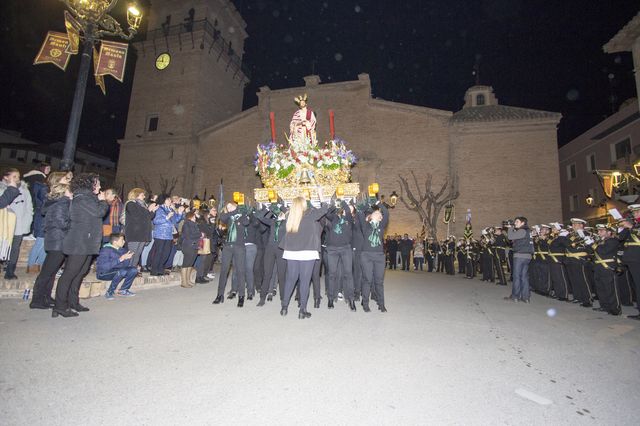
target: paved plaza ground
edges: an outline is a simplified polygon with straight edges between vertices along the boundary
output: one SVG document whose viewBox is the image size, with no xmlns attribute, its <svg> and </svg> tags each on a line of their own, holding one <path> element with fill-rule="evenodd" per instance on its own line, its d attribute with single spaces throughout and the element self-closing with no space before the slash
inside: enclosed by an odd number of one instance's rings
<svg viewBox="0 0 640 426">
<path fill-rule="evenodd" d="M 508 288 L 439 274 L 394 271 L 386 273 L 387 312 L 353 313 L 341 302 L 335 310 L 311 309 L 313 318 L 298 321 L 294 305 L 286 318 L 280 317 L 276 301 L 258 309 L 253 301 L 240 310 L 229 300 L 222 305 L 210 305 L 215 292 L 211 284 L 187 290 L 179 287 L 141 291 L 137 297 L 109 302 L 102 297 L 84 302 L 92 311 L 75 318 L 51 318 L 48 311 L 30 311 L 24 301 L 0 299 L 0 423 L 4 425 L 258 424 L 263 425 L 304 424 L 465 424 L 553 424 L 636 425 L 640 397 L 640 322 L 600 313 L 574 305 L 534 296 L 530 305 L 502 301 Z M 555 309 L 555 316 L 548 316 L 548 309 Z"/>
</svg>

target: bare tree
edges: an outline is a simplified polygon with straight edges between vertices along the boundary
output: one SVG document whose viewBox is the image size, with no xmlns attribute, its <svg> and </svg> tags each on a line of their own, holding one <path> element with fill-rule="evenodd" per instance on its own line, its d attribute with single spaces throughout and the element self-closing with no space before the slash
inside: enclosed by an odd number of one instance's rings
<svg viewBox="0 0 640 426">
<path fill-rule="evenodd" d="M 150 183 L 143 177 L 140 176 L 140 180 L 142 181 L 142 187 L 146 192 L 149 195 L 153 193 L 152 190 Z M 138 184 L 138 178 L 134 178 L 134 185 L 137 187 L 141 186 L 139 185 Z"/>
<path fill-rule="evenodd" d="M 168 178 L 160 177 L 160 185 L 161 193 L 171 195 L 177 184 L 178 179 L 176 178 L 172 178 L 170 182 Z"/>
<path fill-rule="evenodd" d="M 411 172 L 412 181 L 415 187 L 413 189 L 408 179 L 399 175 L 399 180 L 401 192 L 399 199 L 405 206 L 409 210 L 416 212 L 420 219 L 422 224 L 422 233 L 432 237 L 436 238 L 438 219 L 442 208 L 449 202 L 459 198 L 457 176 L 451 177 L 447 176 L 443 184 L 437 192 L 433 188 L 433 176 L 428 173 L 423 189 L 422 189 L 413 170 Z"/>
</svg>

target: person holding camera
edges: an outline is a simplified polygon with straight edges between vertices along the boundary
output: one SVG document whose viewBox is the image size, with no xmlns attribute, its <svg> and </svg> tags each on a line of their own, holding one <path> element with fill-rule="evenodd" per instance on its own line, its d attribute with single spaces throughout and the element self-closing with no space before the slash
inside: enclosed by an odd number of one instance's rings
<svg viewBox="0 0 640 426">
<path fill-rule="evenodd" d="M 513 224 L 509 224 L 508 229 L 507 238 L 513 243 L 513 283 L 511 295 L 504 298 L 504 300 L 530 302 L 530 293 L 528 271 L 534 248 L 526 217 L 519 216 L 514 219 Z"/>
<path fill-rule="evenodd" d="M 174 232 L 179 222 L 182 221 L 185 208 L 182 204 L 176 207 L 172 203 L 172 198 L 168 195 L 162 195 L 158 197 L 157 204 L 160 206 L 156 211 L 153 221 L 154 228 L 153 232 L 154 248 L 155 252 L 151 261 L 151 276 L 164 276 L 164 266 L 171 253 Z"/>
</svg>

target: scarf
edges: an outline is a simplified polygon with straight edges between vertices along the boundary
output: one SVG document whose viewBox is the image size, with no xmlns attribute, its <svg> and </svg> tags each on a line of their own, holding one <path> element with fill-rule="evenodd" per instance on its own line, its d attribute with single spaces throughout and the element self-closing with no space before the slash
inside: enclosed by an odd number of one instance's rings
<svg viewBox="0 0 640 426">
<path fill-rule="evenodd" d="M 240 214 L 236 214 L 232 216 L 231 217 L 231 218 L 228 235 L 227 236 L 227 242 L 233 243 L 236 242 L 237 238 L 237 226 L 236 222 L 241 215 Z"/>
<path fill-rule="evenodd" d="M 342 228 L 343 228 L 345 222 L 344 217 L 341 216 L 339 221 L 334 227 L 333 231 L 337 234 L 339 235 L 342 234 L 343 230 Z"/>
<path fill-rule="evenodd" d="M 369 241 L 371 245 L 371 247 L 377 247 L 381 245 L 380 231 L 379 224 L 378 222 L 370 222 L 371 228 L 372 226 L 372 231 L 368 238 Z"/>
</svg>

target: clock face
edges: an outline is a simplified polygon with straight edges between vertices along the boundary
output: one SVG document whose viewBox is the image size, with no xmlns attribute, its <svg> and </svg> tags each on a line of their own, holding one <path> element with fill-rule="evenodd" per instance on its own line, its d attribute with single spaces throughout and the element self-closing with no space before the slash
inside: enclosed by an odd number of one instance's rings
<svg viewBox="0 0 640 426">
<path fill-rule="evenodd" d="M 169 66 L 171 60 L 171 56 L 167 53 L 162 53 L 156 58 L 156 62 L 155 65 L 158 70 L 163 70 Z"/>
</svg>

